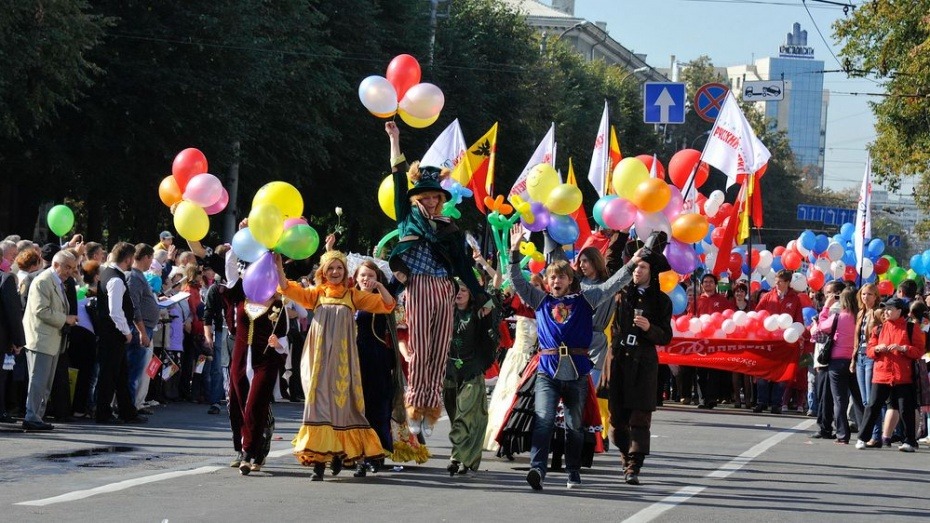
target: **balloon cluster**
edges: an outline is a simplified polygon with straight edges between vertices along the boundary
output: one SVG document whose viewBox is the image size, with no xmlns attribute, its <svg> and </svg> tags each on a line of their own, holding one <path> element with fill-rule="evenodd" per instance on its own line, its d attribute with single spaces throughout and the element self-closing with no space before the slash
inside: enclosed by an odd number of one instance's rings
<svg viewBox="0 0 930 523">
<path fill-rule="evenodd" d="M 805 327 L 801 322 L 794 322 L 792 316 L 788 314 L 771 314 L 766 311 L 740 311 L 726 310 L 710 314 L 706 314 L 696 317 L 689 314 L 680 316 L 673 321 L 673 332 L 675 336 L 702 338 L 757 340 L 776 340 L 781 339 L 789 343 L 796 343 L 801 337 Z"/>
<path fill-rule="evenodd" d="M 73 211 L 66 205 L 60 204 L 52 207 L 47 214 L 47 223 L 49 228 L 57 237 L 62 237 L 72 229 L 75 219 Z"/>
<path fill-rule="evenodd" d="M 523 226 L 528 230 L 537 232 L 545 230 L 553 240 L 562 245 L 570 245 L 577 241 L 580 231 L 578 224 L 571 215 L 581 206 L 583 197 L 579 188 L 573 184 L 562 183 L 558 173 L 551 164 L 542 163 L 533 167 L 528 174 L 526 185 L 530 200 L 526 201 L 517 196 L 511 197 L 511 201 L 518 210 Z"/>
<path fill-rule="evenodd" d="M 250 263 L 243 276 L 243 288 L 248 298 L 254 301 L 263 302 L 271 298 L 276 291 L 278 280 L 276 267 L 269 249 L 295 260 L 302 260 L 311 256 L 319 247 L 319 236 L 316 230 L 302 218 L 304 203 L 299 191 L 291 184 L 276 180 L 261 187 L 253 198 L 252 207 L 248 217 L 248 226 L 239 230 L 232 239 L 232 249 L 240 259 Z"/>
<path fill-rule="evenodd" d="M 191 241 L 199 241 L 205 237 L 209 229 L 209 215 L 214 215 L 225 209 L 229 201 L 229 196 L 221 181 L 215 176 L 207 172 L 208 168 L 207 159 L 201 151 L 195 148 L 187 148 L 178 153 L 172 164 L 172 175 L 163 179 L 159 185 L 159 197 L 166 206 L 174 208 L 174 225 L 179 234 L 184 238 Z"/>
<path fill-rule="evenodd" d="M 444 105 L 444 95 L 438 87 L 430 83 L 421 83 L 421 68 L 414 56 L 403 54 L 395 57 L 388 66 L 385 77 L 375 75 L 365 78 L 359 86 L 358 93 L 361 102 L 368 111 L 380 118 L 389 118 L 398 114 L 403 121 L 414 128 L 424 128 L 430 126 L 437 120 Z"/>
</svg>

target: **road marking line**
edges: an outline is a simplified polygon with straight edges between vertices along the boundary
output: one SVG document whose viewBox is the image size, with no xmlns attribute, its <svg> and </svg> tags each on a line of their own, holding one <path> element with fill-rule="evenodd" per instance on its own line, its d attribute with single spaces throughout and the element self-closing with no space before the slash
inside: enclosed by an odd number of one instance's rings
<svg viewBox="0 0 930 523">
<path fill-rule="evenodd" d="M 86 490 L 80 490 L 49 498 L 15 503 L 15 505 L 32 506 L 45 506 L 60 503 L 80 500 L 100 494 L 116 492 L 146 484 L 176 478 L 213 472 L 225 468 L 221 466 L 206 466 L 195 469 L 162 473 L 118 482 Z"/>
<path fill-rule="evenodd" d="M 741 454 L 716 470 L 705 475 L 706 478 L 721 479 L 728 477 L 774 446 L 791 436 L 812 426 L 817 420 L 806 420 L 789 429 L 782 431 L 764 440 Z M 643 523 L 651 521 L 672 508 L 685 503 L 691 498 L 699 494 L 707 488 L 707 486 L 687 486 L 625 519 L 623 523 Z"/>
</svg>

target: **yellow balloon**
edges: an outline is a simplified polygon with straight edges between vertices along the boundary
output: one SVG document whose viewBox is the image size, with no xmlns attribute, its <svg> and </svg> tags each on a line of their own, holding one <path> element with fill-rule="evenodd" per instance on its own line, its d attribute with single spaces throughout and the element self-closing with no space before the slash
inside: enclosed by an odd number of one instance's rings
<svg viewBox="0 0 930 523">
<path fill-rule="evenodd" d="M 396 221 L 396 216 L 394 202 L 394 184 L 392 175 L 387 175 L 381 183 L 378 190 L 378 202 L 381 209 L 389 218 Z M 408 189 L 412 188 L 414 184 L 408 180 Z"/>
<path fill-rule="evenodd" d="M 385 119 L 390 118 L 396 114 L 396 110 L 388 113 L 370 113 L 377 117 Z"/>
<path fill-rule="evenodd" d="M 187 200 L 183 200 L 177 206 L 175 210 L 173 219 L 175 227 L 179 234 L 188 241 L 199 241 L 204 238 L 209 230 L 209 219 L 207 214 L 203 208 Z"/>
<path fill-rule="evenodd" d="M 709 229 L 709 225 L 705 216 L 697 213 L 686 213 L 678 216 L 671 224 L 672 236 L 676 239 L 684 243 L 696 243 L 702 240 L 706 236 Z"/>
<path fill-rule="evenodd" d="M 280 181 L 275 181 L 266 184 L 259 189 L 253 199 L 252 208 L 265 204 L 271 205 L 277 208 L 285 218 L 298 218 L 302 216 L 304 206 L 301 194 L 294 186 L 286 182 Z"/>
<path fill-rule="evenodd" d="M 668 184 L 664 180 L 656 178 L 648 178 L 636 186 L 636 188 L 631 201 L 643 212 L 647 213 L 658 212 L 665 208 L 671 197 L 671 190 Z"/>
<path fill-rule="evenodd" d="M 679 282 L 679 275 L 672 270 L 668 270 L 659 274 L 659 278 L 660 288 L 664 293 L 668 293 L 672 291 Z"/>
<path fill-rule="evenodd" d="M 402 120 L 408 125 L 414 128 L 425 128 L 431 125 L 437 121 L 439 114 L 429 118 L 417 118 L 402 110 L 398 110 L 398 113 Z"/>
<path fill-rule="evenodd" d="M 550 212 L 561 215 L 568 215 L 576 211 L 582 205 L 582 193 L 578 187 L 570 184 L 559 184 L 550 192 L 544 204 Z"/>
<path fill-rule="evenodd" d="M 526 182 L 526 186 L 530 197 L 536 202 L 545 203 L 550 193 L 560 182 L 558 174 L 552 165 L 546 163 L 542 163 L 533 167 L 529 173 Z"/>
<path fill-rule="evenodd" d="M 612 181 L 613 187 L 617 195 L 633 202 L 633 196 L 638 185 L 649 178 L 649 171 L 642 161 L 634 157 L 628 157 L 621 160 L 614 169 Z"/>
<path fill-rule="evenodd" d="M 263 203 L 252 207 L 248 217 L 248 223 L 249 229 L 254 239 L 269 249 L 274 249 L 284 230 L 284 216 L 278 207 L 267 203 Z"/>
</svg>

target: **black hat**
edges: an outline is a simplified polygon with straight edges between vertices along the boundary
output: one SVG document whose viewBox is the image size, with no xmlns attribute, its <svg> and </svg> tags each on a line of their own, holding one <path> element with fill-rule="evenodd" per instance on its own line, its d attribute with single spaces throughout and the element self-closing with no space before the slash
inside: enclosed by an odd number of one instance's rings
<svg viewBox="0 0 930 523">
<path fill-rule="evenodd" d="M 442 187 L 440 183 L 440 175 L 442 171 L 440 168 L 431 166 L 421 166 L 419 169 L 419 178 L 414 187 L 408 190 L 408 196 L 414 196 L 426 192 L 439 192 L 445 195 L 446 201 L 450 201 L 452 197 L 451 193 Z"/>
<path fill-rule="evenodd" d="M 61 249 L 59 245 L 52 243 L 46 243 L 41 248 L 41 256 L 47 263 L 51 263 L 53 258 Z"/>
<path fill-rule="evenodd" d="M 663 253 L 662 255 L 663 250 L 668 243 L 668 237 L 666 233 L 662 231 L 654 231 L 650 236 L 643 241 L 639 239 L 631 240 L 625 245 L 623 255 L 624 259 L 630 259 L 640 249 L 645 248 L 647 254 L 642 259 L 650 264 L 651 275 L 656 276 L 661 273 L 672 269 Z"/>
<path fill-rule="evenodd" d="M 896 297 L 891 297 L 882 303 L 883 308 L 896 308 L 900 309 L 903 315 L 908 314 L 909 308 L 907 304 L 903 299 Z"/>
</svg>

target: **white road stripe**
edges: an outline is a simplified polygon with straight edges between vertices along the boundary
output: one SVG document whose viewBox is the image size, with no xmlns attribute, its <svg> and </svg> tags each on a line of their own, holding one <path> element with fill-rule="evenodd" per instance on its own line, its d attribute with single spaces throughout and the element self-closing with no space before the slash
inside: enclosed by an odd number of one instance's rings
<svg viewBox="0 0 930 523">
<path fill-rule="evenodd" d="M 817 420 L 805 420 L 790 429 L 777 433 L 749 449 L 716 470 L 705 475 L 706 478 L 721 479 L 728 477 L 759 456 L 769 449 L 791 436 L 812 426 Z M 622 523 L 643 523 L 651 521 L 667 511 L 681 504 L 685 503 L 691 498 L 705 490 L 708 486 L 688 486 L 638 512 L 626 519 Z"/>
</svg>

